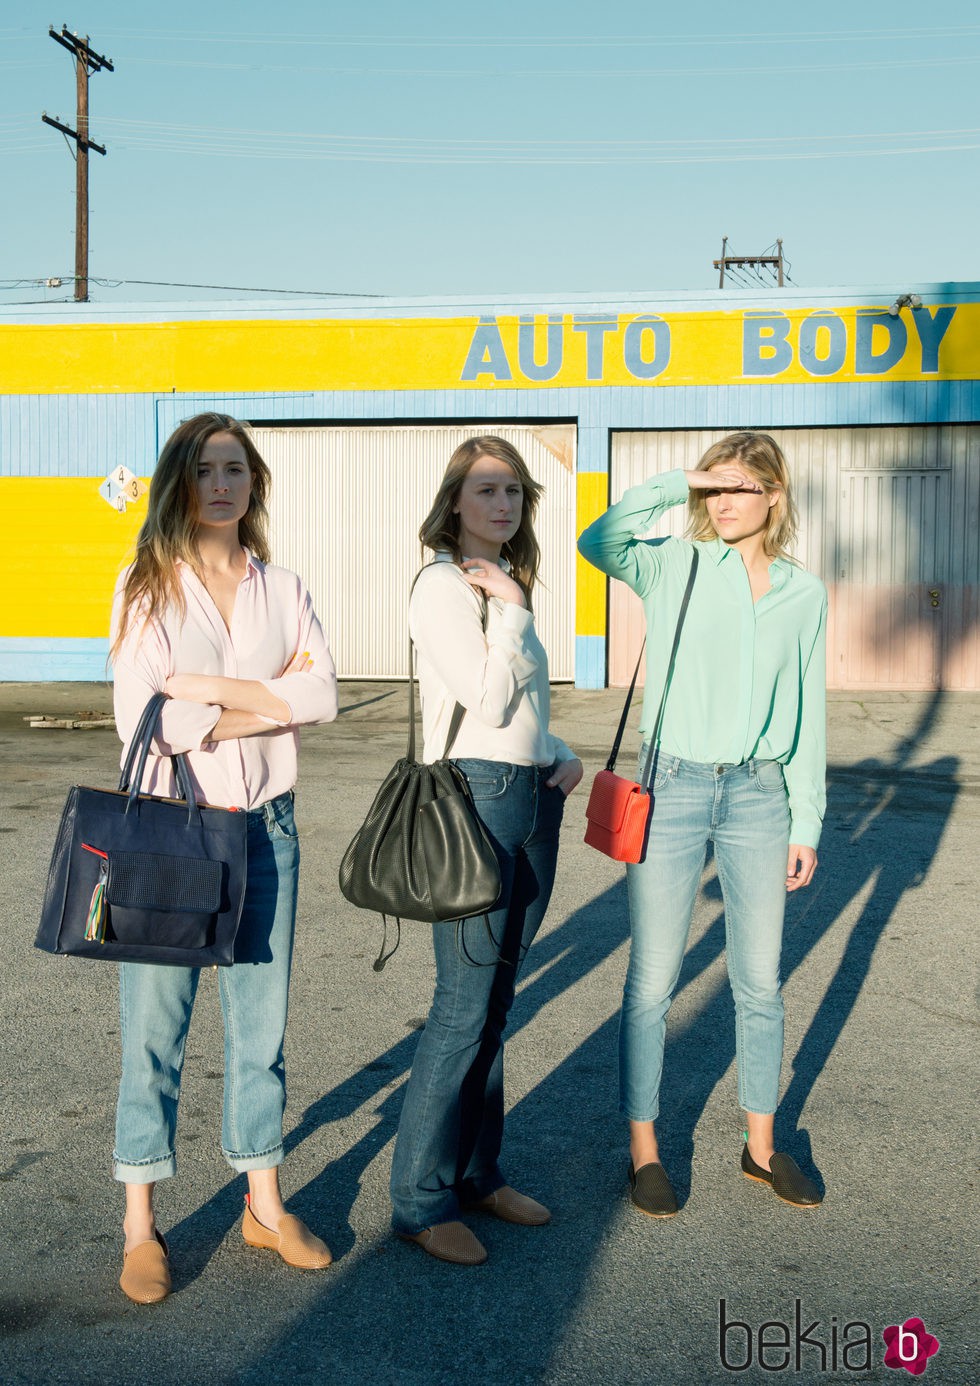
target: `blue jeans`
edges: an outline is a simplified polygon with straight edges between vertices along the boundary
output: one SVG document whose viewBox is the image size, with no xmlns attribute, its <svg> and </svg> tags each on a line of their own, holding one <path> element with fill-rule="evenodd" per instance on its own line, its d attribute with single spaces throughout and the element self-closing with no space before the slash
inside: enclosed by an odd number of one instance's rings
<svg viewBox="0 0 980 1386">
<path fill-rule="evenodd" d="M 295 918 L 299 855 L 291 792 L 248 812 L 246 893 L 233 966 L 216 968 L 223 1017 L 225 1070 L 222 1145 L 224 1155 L 236 1171 L 273 1168 L 283 1159 L 282 1124 L 285 1102 L 284 1037 Z M 176 1173 L 175 1134 L 185 1044 L 201 969 L 126 963 L 119 966 L 122 1057 L 122 1073 L 117 1110 L 114 1177 L 126 1183 L 151 1183 Z"/>
<path fill-rule="evenodd" d="M 492 943 L 482 917 L 433 925 L 436 980 L 435 996 L 414 1057 L 400 1118 L 391 1172 L 394 1229 L 409 1234 L 458 1218 L 461 1205 L 485 1197 L 507 1183 L 498 1165 L 504 1122 L 503 1044 L 507 1016 L 513 1001 L 519 969 L 545 915 L 553 886 L 564 803 L 563 790 L 544 785 L 553 769 L 471 759 L 456 761 L 467 777 L 478 813 L 492 837 L 500 866 L 502 889 L 499 904 L 489 915 Z"/>
<path fill-rule="evenodd" d="M 751 760 L 739 766 L 700 764 L 660 754 L 654 784 L 655 801 L 645 861 L 626 867 L 632 941 L 620 1023 L 621 1112 L 634 1121 L 650 1121 L 658 1117 L 666 1018 L 680 972 L 708 840 L 712 842 L 724 902 L 728 975 L 735 999 L 738 1094 L 742 1109 L 763 1115 L 776 1111 L 783 1043 L 783 1006 L 780 991 L 780 963 L 789 836 L 789 809 L 782 768 L 776 761 Z"/>
</svg>

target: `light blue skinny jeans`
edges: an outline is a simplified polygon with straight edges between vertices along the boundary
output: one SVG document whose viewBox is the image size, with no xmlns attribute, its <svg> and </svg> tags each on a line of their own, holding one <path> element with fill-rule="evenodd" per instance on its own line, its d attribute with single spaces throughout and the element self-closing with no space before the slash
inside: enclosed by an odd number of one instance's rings
<svg viewBox="0 0 980 1386">
<path fill-rule="evenodd" d="M 789 838 L 789 809 L 781 764 L 754 759 L 737 766 L 702 764 L 660 754 L 654 781 L 655 800 L 645 860 L 627 867 L 631 946 L 620 1024 L 620 1110 L 633 1121 L 651 1121 L 658 1117 L 667 1014 L 680 973 L 708 841 L 712 842 L 724 904 L 728 975 L 735 1000 L 738 1095 L 741 1108 L 760 1115 L 776 1112 L 783 1045 L 783 1005 L 780 990 L 780 965 Z M 647 747 L 640 752 L 641 771 Z"/>
<path fill-rule="evenodd" d="M 237 1172 L 276 1167 L 283 1159 L 282 1125 L 286 1094 L 283 1049 L 296 907 L 299 849 L 293 815 L 293 795 L 289 792 L 247 813 L 247 886 L 233 965 L 216 969 L 224 1026 L 224 1092 L 222 1147 L 226 1159 Z M 122 1057 L 122 1073 L 117 1110 L 113 1176 L 125 1183 L 150 1183 L 175 1175 L 175 1133 L 185 1045 L 201 969 L 128 963 L 119 966 Z"/>
<path fill-rule="evenodd" d="M 554 881 L 565 794 L 545 784 L 554 769 L 472 759 L 460 759 L 455 762 L 466 775 L 478 814 L 489 832 L 499 861 L 502 889 L 498 905 L 489 915 L 492 943 L 482 916 L 465 920 L 459 927 L 449 921 L 432 926 L 437 979 L 434 999 L 415 1054 L 400 1116 L 391 1174 L 394 1231 L 413 1235 L 433 1225 L 457 1219 L 463 1206 L 492 1194 L 507 1182 L 498 1164 L 504 1128 L 504 1033 L 521 965 L 546 913 Z"/>
</svg>

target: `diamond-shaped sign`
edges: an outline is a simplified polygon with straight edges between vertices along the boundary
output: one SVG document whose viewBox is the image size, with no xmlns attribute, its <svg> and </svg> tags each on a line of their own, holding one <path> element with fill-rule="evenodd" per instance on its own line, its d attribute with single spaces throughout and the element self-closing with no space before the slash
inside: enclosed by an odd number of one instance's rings
<svg viewBox="0 0 980 1386">
<path fill-rule="evenodd" d="M 125 514 L 127 504 L 138 500 L 147 489 L 144 483 L 125 466 L 120 466 L 111 472 L 99 488 L 99 494 L 115 509 Z"/>
</svg>

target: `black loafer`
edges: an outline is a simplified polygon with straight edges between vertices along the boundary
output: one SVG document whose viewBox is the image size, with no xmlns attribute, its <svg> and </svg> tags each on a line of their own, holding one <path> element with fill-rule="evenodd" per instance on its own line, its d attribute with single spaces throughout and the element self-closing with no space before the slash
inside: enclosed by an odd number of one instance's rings
<svg viewBox="0 0 980 1386">
<path fill-rule="evenodd" d="M 750 1154 L 746 1142 L 741 1157 L 741 1170 L 747 1177 L 770 1185 L 781 1200 L 794 1206 L 803 1207 L 818 1206 L 822 1201 L 822 1196 L 814 1182 L 805 1175 L 790 1156 L 779 1152 L 773 1155 L 768 1170 L 756 1164 Z"/>
<path fill-rule="evenodd" d="M 628 1173 L 631 1191 L 631 1201 L 645 1215 L 656 1218 L 665 1218 L 674 1216 L 677 1212 L 677 1205 L 674 1191 L 663 1167 L 660 1163 L 652 1162 L 642 1166 L 636 1172 L 630 1162 Z"/>
</svg>

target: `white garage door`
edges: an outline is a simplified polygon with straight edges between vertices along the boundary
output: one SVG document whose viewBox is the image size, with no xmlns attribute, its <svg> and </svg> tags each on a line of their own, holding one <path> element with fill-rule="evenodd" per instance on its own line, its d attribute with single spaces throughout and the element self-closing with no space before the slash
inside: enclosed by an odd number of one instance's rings
<svg viewBox="0 0 980 1386">
<path fill-rule="evenodd" d="M 257 447 L 273 472 L 272 547 L 275 561 L 300 573 L 309 586 L 342 678 L 397 678 L 407 675 L 407 594 L 422 560 L 418 534 L 453 450 L 467 438 L 492 433 L 516 445 L 534 478 L 545 486 L 536 529 L 542 553 L 541 575 L 534 594 L 536 627 L 548 652 L 552 680 L 572 680 L 574 655 L 575 429 L 570 424 L 539 427 L 487 423 L 462 426 L 258 427 L 253 430 Z"/>
</svg>

